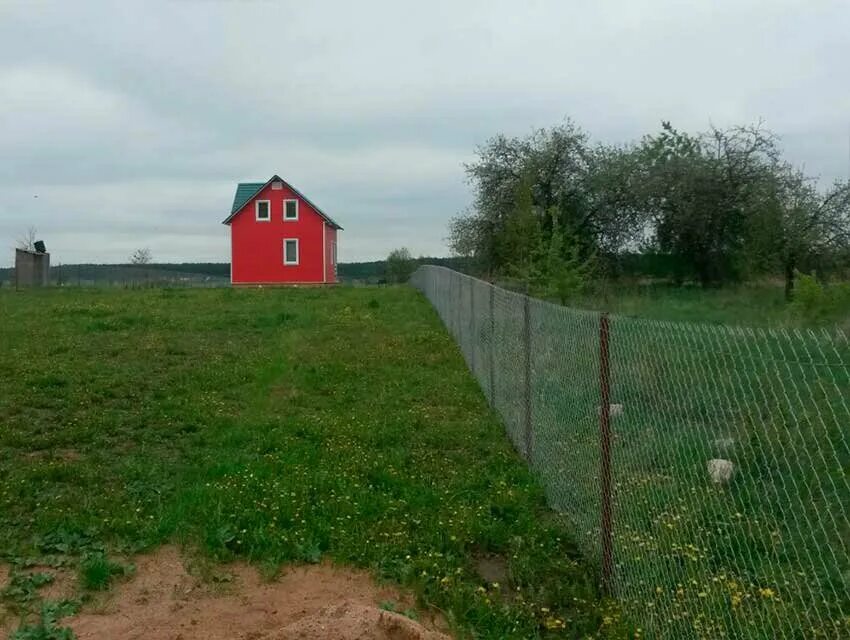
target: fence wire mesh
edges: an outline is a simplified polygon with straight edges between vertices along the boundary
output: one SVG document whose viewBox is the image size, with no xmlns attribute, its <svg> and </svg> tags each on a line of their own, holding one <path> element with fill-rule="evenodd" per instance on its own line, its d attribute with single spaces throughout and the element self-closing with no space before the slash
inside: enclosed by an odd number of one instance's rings
<svg viewBox="0 0 850 640">
<path fill-rule="evenodd" d="M 605 573 L 603 513 L 606 507 L 602 468 L 611 464 L 612 565 L 608 589 L 622 604 L 625 615 L 650 638 L 849 638 L 850 628 L 850 340 L 841 332 L 750 329 L 663 322 L 606 316 L 608 352 L 604 358 L 601 314 L 562 307 L 513 293 L 442 267 L 424 266 L 415 273 L 411 282 L 426 295 L 455 339 L 489 403 L 499 413 L 511 441 L 543 483 L 550 506 L 567 515 L 586 554 Z M 606 358 L 610 393 L 608 407 L 601 404 Z M 611 428 L 608 447 L 601 428 L 606 418 Z"/>
</svg>

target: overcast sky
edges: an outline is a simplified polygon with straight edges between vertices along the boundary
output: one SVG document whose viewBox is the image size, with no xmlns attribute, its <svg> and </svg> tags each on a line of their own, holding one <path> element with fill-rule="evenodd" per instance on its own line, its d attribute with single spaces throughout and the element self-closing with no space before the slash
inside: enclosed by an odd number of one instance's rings
<svg viewBox="0 0 850 640">
<path fill-rule="evenodd" d="M 378 259 L 397 246 L 408 246 L 414 254 L 446 255 L 446 221 L 470 204 L 462 166 L 477 145 L 499 132 L 519 135 L 572 118 L 598 141 L 629 141 L 657 128 L 662 118 L 690 131 L 763 119 L 781 136 L 789 159 L 826 180 L 847 177 L 850 161 L 850 5 L 847 0 L 699 0 L 405 1 L 172 0 L 168 1 L 0 0 L 0 248 L 0 265 L 11 264 L 14 241 L 34 224 L 56 263 L 125 261 L 135 247 L 150 247 L 156 261 L 229 261 L 228 233 L 221 222 L 229 211 L 236 182 L 282 175 L 345 227 L 340 242 L 340 261 Z"/>
</svg>

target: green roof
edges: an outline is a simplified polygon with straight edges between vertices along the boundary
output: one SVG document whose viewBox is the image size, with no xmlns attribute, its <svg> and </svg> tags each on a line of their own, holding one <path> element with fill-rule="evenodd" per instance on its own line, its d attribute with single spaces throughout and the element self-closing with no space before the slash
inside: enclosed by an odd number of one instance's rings
<svg viewBox="0 0 850 640">
<path fill-rule="evenodd" d="M 342 227 L 320 209 L 305 196 L 291 185 L 275 174 L 271 179 L 265 182 L 254 182 L 238 183 L 230 215 L 223 223 L 228 225 L 235 215 L 258 193 L 267 185 L 274 181 L 281 182 L 313 208 L 322 217 L 333 227 L 342 231 Z"/>
<path fill-rule="evenodd" d="M 240 183 L 238 184 L 231 211 L 231 215 L 235 213 L 240 209 L 258 192 L 265 186 L 266 182 L 260 182 L 258 183 L 253 182 L 249 183 Z"/>
</svg>

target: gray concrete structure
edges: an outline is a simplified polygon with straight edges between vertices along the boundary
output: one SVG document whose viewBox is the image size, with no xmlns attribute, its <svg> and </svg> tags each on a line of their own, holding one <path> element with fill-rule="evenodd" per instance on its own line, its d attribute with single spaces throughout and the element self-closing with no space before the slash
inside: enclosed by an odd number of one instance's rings
<svg viewBox="0 0 850 640">
<path fill-rule="evenodd" d="M 16 249 L 15 260 L 15 283 L 16 287 L 31 287 L 46 286 L 49 281 L 50 254 L 45 252 L 39 252 L 21 249 Z"/>
</svg>

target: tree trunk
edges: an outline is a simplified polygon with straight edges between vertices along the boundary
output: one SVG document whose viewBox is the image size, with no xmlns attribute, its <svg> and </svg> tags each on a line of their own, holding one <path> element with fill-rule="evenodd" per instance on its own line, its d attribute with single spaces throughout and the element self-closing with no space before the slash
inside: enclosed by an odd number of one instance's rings
<svg viewBox="0 0 850 640">
<path fill-rule="evenodd" d="M 796 271 L 796 261 L 793 255 L 785 259 L 785 284 L 784 293 L 786 302 L 790 302 L 793 297 Z"/>
</svg>

